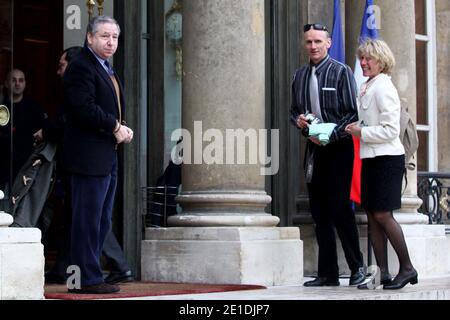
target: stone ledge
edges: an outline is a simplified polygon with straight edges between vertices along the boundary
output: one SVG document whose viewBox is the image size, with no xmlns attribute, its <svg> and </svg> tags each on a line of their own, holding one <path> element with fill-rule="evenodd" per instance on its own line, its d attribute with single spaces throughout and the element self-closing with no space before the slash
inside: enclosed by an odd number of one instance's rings
<svg viewBox="0 0 450 320">
<path fill-rule="evenodd" d="M 0 228 L 0 244 L 10 244 L 17 243 L 21 244 L 26 243 L 41 243 L 41 231 L 36 228 L 13 228 L 7 227 L 9 228 Z"/>
<path fill-rule="evenodd" d="M 370 297 L 357 298 L 357 297 L 349 300 L 450 300 L 450 289 L 441 289 L 439 290 L 431 290 L 412 292 L 403 292 L 388 294 L 374 295 Z"/>
<path fill-rule="evenodd" d="M 446 274 L 450 271 L 450 259 L 448 243 L 450 242 L 445 235 L 445 225 L 401 225 L 412 261 L 421 278 L 433 276 L 442 276 Z M 305 276 L 310 276 L 315 275 L 317 271 L 318 249 L 313 225 L 302 225 L 301 232 L 304 248 L 304 264 Z M 367 248 L 368 243 L 367 236 L 367 226 L 359 226 L 360 241 L 360 245 L 365 265 L 368 261 Z M 338 260 L 340 275 L 348 275 L 350 272 L 346 263 L 339 238 L 337 237 Z M 399 266 L 397 257 L 391 245 L 389 245 L 388 258 L 390 271 L 394 276 L 398 271 Z M 375 264 L 375 258 L 372 251 L 372 259 L 371 264 Z"/>
<path fill-rule="evenodd" d="M 171 228 L 146 228 L 145 233 L 145 240 L 181 240 L 186 241 L 190 240 L 215 241 L 241 241 L 264 240 L 279 240 L 300 239 L 300 229 L 297 227 L 280 228 L 276 227 L 271 228 L 251 227 L 236 228 L 232 227 L 215 227 L 203 228 L 188 227 L 184 228 L 176 227 Z"/>
<path fill-rule="evenodd" d="M 428 238 L 441 237 L 445 237 L 445 225 L 427 225 L 429 224 L 423 225 L 421 224 L 417 225 L 405 224 L 401 224 L 402 230 L 405 237 L 424 237 Z M 358 225 L 360 237 L 367 237 L 367 225 Z"/>
<path fill-rule="evenodd" d="M 40 300 L 44 298 L 44 249 L 42 243 L 2 243 L 0 246 L 0 300 Z"/>
<path fill-rule="evenodd" d="M 151 233 L 151 239 L 141 241 L 141 276 L 143 280 L 169 282 L 214 283 L 229 284 L 255 284 L 268 286 L 300 284 L 303 276 L 303 246 L 298 228 L 170 228 L 166 229 L 154 229 Z"/>
<path fill-rule="evenodd" d="M 141 298 L 143 300 L 236 300 L 262 301 L 275 300 L 303 301 L 308 300 L 350 300 L 354 301 L 359 300 L 450 300 L 450 277 L 449 275 L 442 277 L 437 277 L 429 279 L 423 279 L 419 278 L 419 283 L 413 286 L 409 284 L 400 290 L 383 290 L 380 286 L 375 290 L 359 290 L 354 287 L 348 286 L 348 279 L 340 279 L 341 286 L 337 287 L 309 288 L 303 286 L 302 283 L 294 285 L 284 286 L 274 286 L 261 290 L 255 290 L 198 294 L 193 294 L 149 297 Z M 312 278 L 306 278 L 302 281 L 312 280 Z"/>
</svg>

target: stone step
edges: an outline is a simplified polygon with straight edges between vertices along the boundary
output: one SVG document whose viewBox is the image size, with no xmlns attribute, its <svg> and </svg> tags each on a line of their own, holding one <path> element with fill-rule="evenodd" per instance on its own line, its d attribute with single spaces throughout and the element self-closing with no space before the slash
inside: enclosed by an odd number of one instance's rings
<svg viewBox="0 0 450 320">
<path fill-rule="evenodd" d="M 165 296 L 137 298 L 140 300 L 450 300 L 450 275 L 445 277 L 419 279 L 418 285 L 408 285 L 399 290 L 384 290 L 380 287 L 374 290 L 359 290 L 354 287 L 348 286 L 348 279 L 340 279 L 341 286 L 337 287 L 307 288 L 301 285 L 289 286 L 270 287 L 264 290 L 240 291 L 217 293 Z M 305 277 L 304 281 L 310 280 Z"/>
</svg>

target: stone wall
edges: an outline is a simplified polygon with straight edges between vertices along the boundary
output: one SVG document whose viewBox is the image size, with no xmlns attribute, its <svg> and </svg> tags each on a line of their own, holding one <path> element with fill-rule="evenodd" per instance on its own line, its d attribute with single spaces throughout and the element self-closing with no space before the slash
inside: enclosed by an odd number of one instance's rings
<svg viewBox="0 0 450 320">
<path fill-rule="evenodd" d="M 41 242 L 41 231 L 36 228 L 11 228 L 7 227 L 13 222 L 13 216 L 0 211 L 0 300 L 44 300 L 44 248 Z"/>
<path fill-rule="evenodd" d="M 437 103 L 438 125 L 438 160 L 439 166 L 438 168 L 440 172 L 450 172 L 450 145 L 449 141 L 450 133 L 450 94 L 449 90 L 450 84 L 450 74 L 449 61 L 448 57 L 450 56 L 450 2 L 446 0 L 436 0 L 436 25 L 437 73 Z"/>
</svg>

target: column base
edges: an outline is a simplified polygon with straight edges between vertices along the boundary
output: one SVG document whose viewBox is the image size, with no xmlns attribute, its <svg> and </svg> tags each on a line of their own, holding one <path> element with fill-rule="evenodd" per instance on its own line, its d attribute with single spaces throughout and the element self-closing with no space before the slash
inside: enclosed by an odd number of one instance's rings
<svg viewBox="0 0 450 320">
<path fill-rule="evenodd" d="M 407 245 L 410 257 L 414 266 L 417 270 L 420 278 L 424 278 L 448 275 L 450 274 L 450 259 L 448 251 L 448 241 L 446 237 L 444 225 L 425 225 L 401 224 Z M 318 248 L 315 236 L 314 225 L 301 225 L 302 239 L 304 246 L 304 276 L 317 275 Z M 363 255 L 366 266 L 368 262 L 368 250 L 367 225 L 360 225 L 359 228 L 361 250 Z M 344 276 L 348 276 L 350 271 L 346 262 L 339 238 L 337 236 L 338 263 L 340 274 Z M 399 265 L 397 257 L 390 243 L 388 246 L 388 260 L 390 273 L 395 276 L 399 269 Z M 372 252 L 372 259 L 371 264 L 376 265 L 375 257 Z"/>
<path fill-rule="evenodd" d="M 168 224 L 172 227 L 274 227 L 279 224 L 280 220 L 278 217 L 269 214 L 247 215 L 216 215 L 218 216 L 210 215 L 198 215 L 180 214 L 168 218 Z"/>
<path fill-rule="evenodd" d="M 206 191 L 184 192 L 179 196 L 176 199 L 183 208 L 183 214 L 172 216 L 168 218 L 168 225 L 171 227 L 275 227 L 281 221 L 278 217 L 265 213 L 264 209 L 271 201 L 271 197 L 267 195 L 265 191 L 247 190 L 238 190 L 234 192 L 224 191 Z"/>
<path fill-rule="evenodd" d="M 299 285 L 303 277 L 303 249 L 299 228 L 260 228 L 216 227 L 210 228 L 197 227 L 189 228 L 146 229 L 146 240 L 142 240 L 141 253 L 141 276 L 144 281 L 157 281 L 191 283 L 226 284 L 250 284 L 270 286 L 289 285 Z"/>
<path fill-rule="evenodd" d="M 45 262 L 44 255 L 44 249 L 41 243 L 41 233 L 39 229 L 33 228 L 14 228 L 0 227 L 0 300 L 39 300 L 44 299 L 44 266 Z"/>
</svg>

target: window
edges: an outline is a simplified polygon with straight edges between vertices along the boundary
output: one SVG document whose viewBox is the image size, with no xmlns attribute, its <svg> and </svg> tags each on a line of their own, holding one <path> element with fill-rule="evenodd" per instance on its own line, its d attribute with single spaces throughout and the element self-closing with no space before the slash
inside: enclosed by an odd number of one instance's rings
<svg viewBox="0 0 450 320">
<path fill-rule="evenodd" d="M 436 67 L 435 18 L 435 0 L 415 0 L 416 30 L 416 54 L 417 112 L 417 125 L 420 145 L 417 155 L 417 163 L 418 171 L 437 171 L 438 166 L 437 149 L 436 140 L 437 130 L 436 85 Z"/>
</svg>

